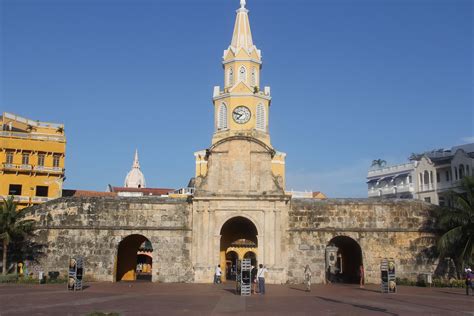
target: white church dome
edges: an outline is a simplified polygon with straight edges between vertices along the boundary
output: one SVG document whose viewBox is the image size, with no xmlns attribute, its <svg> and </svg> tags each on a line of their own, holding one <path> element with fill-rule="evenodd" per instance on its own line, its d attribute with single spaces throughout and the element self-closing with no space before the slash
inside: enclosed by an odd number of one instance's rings
<svg viewBox="0 0 474 316">
<path fill-rule="evenodd" d="M 130 188 L 145 188 L 146 186 L 145 178 L 143 174 L 140 169 L 140 166 L 138 158 L 138 152 L 136 149 L 134 160 L 132 167 L 132 168 L 128 173 L 125 179 L 124 186 Z"/>
</svg>

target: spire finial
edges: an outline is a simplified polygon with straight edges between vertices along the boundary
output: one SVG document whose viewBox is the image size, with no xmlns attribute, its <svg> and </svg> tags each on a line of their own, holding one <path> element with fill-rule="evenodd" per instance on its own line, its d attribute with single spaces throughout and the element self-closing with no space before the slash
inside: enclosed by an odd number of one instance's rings
<svg viewBox="0 0 474 316">
<path fill-rule="evenodd" d="M 240 0 L 240 2 L 241 8 L 245 8 L 246 2 L 246 0 Z"/>
<path fill-rule="evenodd" d="M 134 161 L 132 167 L 135 168 L 140 168 L 138 156 L 138 150 L 136 149 L 134 157 Z"/>
</svg>

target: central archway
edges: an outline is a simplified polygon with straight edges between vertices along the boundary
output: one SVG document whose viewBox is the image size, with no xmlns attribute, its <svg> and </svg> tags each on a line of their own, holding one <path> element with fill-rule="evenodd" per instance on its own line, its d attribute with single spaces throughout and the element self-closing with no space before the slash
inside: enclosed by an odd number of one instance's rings
<svg viewBox="0 0 474 316">
<path fill-rule="evenodd" d="M 152 254 L 153 250 L 151 242 L 147 238 L 142 235 L 134 234 L 126 237 L 119 243 L 117 255 L 116 268 L 116 281 L 124 281 L 147 280 L 151 281 L 152 269 Z"/>
<path fill-rule="evenodd" d="M 257 229 L 253 222 L 246 218 L 241 216 L 237 216 L 226 221 L 222 227 L 220 233 L 221 237 L 220 242 L 220 264 L 223 271 L 222 280 L 226 280 L 229 275 L 231 279 L 234 279 L 233 273 L 235 269 L 236 260 L 245 258 L 243 257 L 250 252 L 252 253 L 251 258 L 255 266 L 257 261 L 257 256 L 256 256 L 258 244 L 257 234 Z"/>
<path fill-rule="evenodd" d="M 333 246 L 337 248 L 337 256 L 335 259 L 335 266 L 328 270 L 327 280 L 331 282 L 348 283 L 359 283 L 360 279 L 360 266 L 363 265 L 361 246 L 355 240 L 346 236 L 337 236 L 332 239 L 327 246 Z"/>
</svg>

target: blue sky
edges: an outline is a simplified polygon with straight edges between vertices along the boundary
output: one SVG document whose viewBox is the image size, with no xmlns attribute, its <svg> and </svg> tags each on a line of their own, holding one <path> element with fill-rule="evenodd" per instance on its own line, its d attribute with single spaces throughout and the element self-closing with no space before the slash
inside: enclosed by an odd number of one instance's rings
<svg viewBox="0 0 474 316">
<path fill-rule="evenodd" d="M 270 115 L 270 130 L 274 148 L 287 153 L 287 189 L 323 191 L 331 197 L 367 197 L 365 178 L 371 160 L 383 158 L 390 164 L 405 162 L 410 153 L 452 146 L 473 141 L 473 2 L 469 0 L 247 0 L 254 42 L 263 54 L 262 85 L 271 85 L 273 98 Z M 54 0 L 1 0 L 1 30 L 0 111 L 8 111 L 34 119 L 64 123 L 67 135 L 66 188 L 105 190 L 108 184 L 121 185 L 131 165 L 135 148 L 139 149 L 141 165 L 149 187 L 183 187 L 194 174 L 194 151 L 209 147 L 213 130 L 212 87 L 223 83 L 221 57 L 230 42 L 238 0 L 128 0 Z"/>
</svg>

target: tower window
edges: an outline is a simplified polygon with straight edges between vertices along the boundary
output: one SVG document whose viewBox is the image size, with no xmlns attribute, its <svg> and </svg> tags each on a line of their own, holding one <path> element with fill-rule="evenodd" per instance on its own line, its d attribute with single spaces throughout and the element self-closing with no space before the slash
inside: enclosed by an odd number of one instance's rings
<svg viewBox="0 0 474 316">
<path fill-rule="evenodd" d="M 252 86 L 256 86 L 256 68 L 254 67 L 252 67 L 251 76 L 251 84 Z"/>
<path fill-rule="evenodd" d="M 223 102 L 219 107 L 217 121 L 217 128 L 218 130 L 227 129 L 227 107 Z"/>
<path fill-rule="evenodd" d="M 228 74 L 228 85 L 231 86 L 232 86 L 234 81 L 233 68 L 231 67 L 229 67 Z"/>
<path fill-rule="evenodd" d="M 239 72 L 239 80 L 242 81 L 246 81 L 246 70 L 244 66 L 241 66 Z"/>
<path fill-rule="evenodd" d="M 256 128 L 259 130 L 264 131 L 266 130 L 265 125 L 266 125 L 265 114 L 265 109 L 263 105 L 262 104 L 258 104 L 257 106 L 256 117 Z"/>
</svg>

